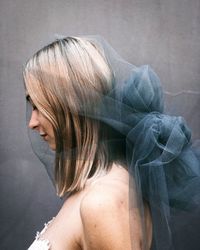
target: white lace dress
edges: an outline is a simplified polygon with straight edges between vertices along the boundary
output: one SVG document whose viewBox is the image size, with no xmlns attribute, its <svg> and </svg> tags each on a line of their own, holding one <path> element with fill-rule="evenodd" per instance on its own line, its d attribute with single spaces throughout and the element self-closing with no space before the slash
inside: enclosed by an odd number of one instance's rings
<svg viewBox="0 0 200 250">
<path fill-rule="evenodd" d="M 45 239 L 42 238 L 42 234 L 46 231 L 49 225 L 53 220 L 55 218 L 51 218 L 53 219 L 49 221 L 50 222 L 44 224 L 44 227 L 41 232 L 37 232 L 36 235 L 35 239 L 34 241 L 28 249 L 29 250 L 50 250 L 51 248 L 51 246 L 49 240 Z"/>
</svg>

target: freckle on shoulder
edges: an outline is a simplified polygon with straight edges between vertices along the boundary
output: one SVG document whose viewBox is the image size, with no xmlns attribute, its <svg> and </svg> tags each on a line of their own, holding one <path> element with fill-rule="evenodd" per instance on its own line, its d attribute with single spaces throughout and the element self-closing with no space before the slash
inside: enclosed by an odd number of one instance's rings
<svg viewBox="0 0 200 250">
<path fill-rule="evenodd" d="M 92 214 L 93 213 L 94 215 L 102 212 L 106 213 L 110 211 L 114 211 L 119 209 L 123 206 L 127 208 L 128 206 L 128 188 L 126 189 L 123 185 L 122 183 L 114 184 L 109 185 L 107 182 L 98 182 L 100 183 L 95 183 L 88 191 L 83 198 L 80 205 L 80 211 L 83 216 L 83 214 L 87 215 L 88 213 Z"/>
</svg>

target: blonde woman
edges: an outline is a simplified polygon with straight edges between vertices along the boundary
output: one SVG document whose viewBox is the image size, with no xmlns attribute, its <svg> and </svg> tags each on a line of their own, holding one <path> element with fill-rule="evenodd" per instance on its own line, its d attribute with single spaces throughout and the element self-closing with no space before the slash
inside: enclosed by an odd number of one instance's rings
<svg viewBox="0 0 200 250">
<path fill-rule="evenodd" d="M 36 131 L 55 153 L 55 181 L 58 195 L 63 198 L 67 193 L 67 198 L 59 212 L 37 236 L 29 250 L 39 249 L 68 250 L 72 249 L 95 250 L 103 250 L 156 249 L 171 249 L 171 241 L 168 221 L 167 210 L 160 205 L 164 200 L 166 207 L 171 199 L 165 200 L 165 194 L 160 185 L 167 186 L 166 181 L 155 185 L 157 176 L 162 177 L 161 172 L 153 173 L 151 166 L 161 165 L 160 155 L 170 159 L 171 155 L 163 155 L 163 150 L 156 148 L 150 132 L 162 133 L 161 122 L 168 123 L 167 118 L 161 115 L 163 107 L 162 100 L 162 93 L 157 76 L 152 72 L 148 66 L 137 68 L 119 58 L 109 45 L 101 40 L 81 37 L 66 37 L 55 41 L 38 51 L 27 63 L 23 72 L 27 99 L 32 106 L 32 111 L 29 123 L 29 128 Z M 159 213 L 160 223 L 155 218 L 154 241 L 152 244 L 152 217 Z M 186 131 L 185 136 L 189 138 L 185 126 L 180 119 L 173 118 L 176 123 Z M 169 137 L 164 130 L 165 137 L 161 138 L 163 144 L 167 143 Z M 163 236 L 167 232 L 165 239 L 158 239 L 159 235 Z M 152 178 L 151 184 L 148 178 Z M 166 246 L 159 248 L 161 244 Z M 171 174 L 164 172 L 162 167 L 162 173 Z M 149 168 L 145 167 L 149 164 Z"/>
</svg>

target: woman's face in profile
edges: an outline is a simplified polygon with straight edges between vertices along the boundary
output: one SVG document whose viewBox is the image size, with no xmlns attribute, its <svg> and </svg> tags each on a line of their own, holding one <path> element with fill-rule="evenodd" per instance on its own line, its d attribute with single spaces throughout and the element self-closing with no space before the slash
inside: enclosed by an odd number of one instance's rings
<svg viewBox="0 0 200 250">
<path fill-rule="evenodd" d="M 53 150 L 55 150 L 56 149 L 55 138 L 52 125 L 49 121 L 37 108 L 32 101 L 29 95 L 27 94 L 26 96 L 27 100 L 31 103 L 32 107 L 32 111 L 30 120 L 28 125 L 29 127 L 30 128 L 37 131 L 44 140 L 48 143 L 50 148 Z"/>
</svg>

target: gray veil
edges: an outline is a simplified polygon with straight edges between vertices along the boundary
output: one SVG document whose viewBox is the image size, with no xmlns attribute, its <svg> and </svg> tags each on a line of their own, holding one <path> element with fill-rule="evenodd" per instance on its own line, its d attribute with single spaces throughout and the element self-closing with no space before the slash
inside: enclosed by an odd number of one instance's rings
<svg viewBox="0 0 200 250">
<path fill-rule="evenodd" d="M 200 152 L 199 141 L 197 141 L 199 125 L 199 114 L 191 114 L 193 106 L 198 104 L 200 97 L 199 93 L 190 91 L 184 91 L 180 93 L 174 93 L 164 92 L 159 79 L 155 72 L 147 65 L 137 67 L 122 59 L 112 47 L 101 36 L 87 36 L 86 38 L 99 47 L 105 56 L 114 74 L 114 80 L 112 89 L 107 95 L 103 96 L 100 104 L 95 108 L 95 112 L 85 105 L 79 115 L 84 115 L 101 121 L 119 133 L 119 138 L 113 138 L 117 141 L 124 143 L 126 152 L 126 161 L 130 175 L 130 187 L 134 182 L 134 186 L 137 196 L 137 200 L 133 199 L 131 191 L 129 196 L 130 202 L 130 206 L 136 206 L 139 210 L 143 219 L 144 215 L 144 201 L 148 203 L 151 213 L 153 225 L 153 235 L 152 250 L 158 250 L 189 249 L 187 246 L 180 243 L 180 238 L 184 236 L 184 229 L 188 224 L 193 223 L 192 216 L 200 212 Z M 29 130 L 29 135 L 33 150 L 45 166 L 49 176 L 53 183 L 54 177 L 54 152 L 50 150 L 47 144 L 42 140 L 38 134 L 33 131 Z M 144 241 L 143 249 L 147 249 L 145 238 L 146 233 L 143 226 Z M 27 103 L 27 120 L 30 116 L 30 107 Z M 58 40 L 63 41 L 61 36 Z M 188 99 L 192 100 L 189 105 Z M 187 126 L 189 121 L 191 126 Z"/>
</svg>

